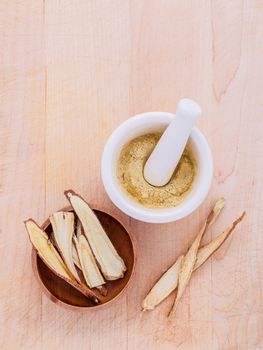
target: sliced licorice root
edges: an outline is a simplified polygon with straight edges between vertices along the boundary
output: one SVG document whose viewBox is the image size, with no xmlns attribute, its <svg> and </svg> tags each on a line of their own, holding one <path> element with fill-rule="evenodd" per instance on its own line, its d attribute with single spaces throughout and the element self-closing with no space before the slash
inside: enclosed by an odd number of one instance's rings
<svg viewBox="0 0 263 350">
<path fill-rule="evenodd" d="M 179 271 L 180 271 L 182 261 L 184 256 L 182 254 L 171 267 L 166 271 L 152 288 L 143 301 L 142 306 L 142 310 L 152 310 L 167 297 L 171 294 L 170 293 L 176 289 L 178 282 Z"/>
<path fill-rule="evenodd" d="M 98 219 L 92 210 L 86 202 L 78 195 L 72 190 L 67 190 L 65 194 L 72 206 L 82 225 L 83 231 L 87 239 L 90 246 L 101 271 L 103 275 L 106 280 L 115 280 L 123 277 L 126 270 L 125 264 L 122 258 L 121 258 L 111 242 Z"/>
<path fill-rule="evenodd" d="M 62 257 L 64 262 L 71 273 L 78 282 L 81 283 L 80 279 L 73 261 L 72 245 L 72 241 L 74 232 L 74 214 L 71 212 L 64 212 L 60 211 L 62 212 L 57 212 L 53 213 L 50 217 L 50 221 L 52 226 L 55 242 L 58 249 Z"/>
<path fill-rule="evenodd" d="M 208 216 L 204 224 L 185 256 L 182 262 L 179 274 L 178 281 L 178 285 L 176 297 L 168 316 L 170 320 L 174 317 L 177 306 L 189 282 L 194 269 L 201 240 L 207 228 L 213 224 L 216 220 L 224 207 L 225 201 L 221 197 L 215 204 L 212 210 Z"/>
<path fill-rule="evenodd" d="M 54 274 L 61 278 L 95 303 L 98 304 L 100 301 L 99 297 L 90 289 L 84 285 L 78 283 L 74 278 L 63 261 L 59 254 L 49 239 L 47 235 L 32 219 L 30 219 L 24 222 L 31 242 L 37 253 L 41 259 Z"/>
<path fill-rule="evenodd" d="M 103 277 L 98 267 L 88 242 L 85 236 L 81 234 L 78 238 L 74 236 L 74 240 L 75 244 L 78 254 L 81 265 L 82 272 L 84 276 L 85 280 L 87 284 L 90 288 L 100 288 L 105 282 Z"/>
<path fill-rule="evenodd" d="M 143 301 L 142 306 L 143 310 L 149 310 L 153 309 L 169 295 L 173 291 L 177 288 L 178 284 L 179 275 L 184 259 L 181 255 L 177 260 L 162 276 L 154 286 L 146 297 Z M 200 244 L 200 240 L 206 228 L 210 226 L 214 223 L 224 207 L 225 201 L 222 197 L 216 203 L 213 209 L 209 215 L 204 226 L 203 226 L 201 231 L 200 231 L 197 243 Z M 195 249 L 196 252 L 196 246 Z"/>
<path fill-rule="evenodd" d="M 194 268 L 194 271 L 198 268 L 221 246 L 234 230 L 238 224 L 242 221 L 245 215 L 245 212 L 243 212 L 238 219 L 237 219 L 224 231 L 213 239 L 211 242 L 204 246 L 200 248 L 198 252 L 197 257 Z"/>
</svg>

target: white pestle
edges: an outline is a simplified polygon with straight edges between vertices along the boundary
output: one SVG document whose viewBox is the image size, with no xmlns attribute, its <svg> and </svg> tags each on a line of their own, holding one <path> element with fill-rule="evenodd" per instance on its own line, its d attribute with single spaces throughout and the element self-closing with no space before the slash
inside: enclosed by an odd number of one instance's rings
<svg viewBox="0 0 263 350">
<path fill-rule="evenodd" d="M 194 101 L 190 99 L 181 99 L 178 104 L 178 108 L 174 118 L 162 135 L 160 139 L 149 157 L 144 167 L 144 176 L 147 182 L 154 186 L 158 187 L 163 186 L 169 182 L 183 153 L 194 124 L 201 115 L 202 111 L 199 105 Z"/>
</svg>

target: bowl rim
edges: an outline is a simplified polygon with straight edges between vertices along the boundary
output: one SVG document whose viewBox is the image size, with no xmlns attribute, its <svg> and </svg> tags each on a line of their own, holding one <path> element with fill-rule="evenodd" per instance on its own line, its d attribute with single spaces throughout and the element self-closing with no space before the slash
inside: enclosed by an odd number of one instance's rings
<svg viewBox="0 0 263 350">
<path fill-rule="evenodd" d="M 101 175 L 103 184 L 106 192 L 112 201 L 121 211 L 135 219 L 149 223 L 165 223 L 177 221 L 190 214 L 199 207 L 206 197 L 211 187 L 213 176 L 213 159 L 210 147 L 204 135 L 197 127 L 193 127 L 190 137 L 196 144 L 203 157 L 207 158 L 206 173 L 205 171 L 206 179 L 202 179 L 202 192 L 200 187 L 199 195 L 192 199 L 191 203 L 186 201 L 186 205 L 165 209 L 151 209 L 140 207 L 127 198 L 129 197 L 122 194 L 121 190 L 117 184 L 115 177 L 110 169 L 111 169 L 118 144 L 125 134 L 128 134 L 130 130 L 142 128 L 146 125 L 157 123 L 169 124 L 174 116 L 174 114 L 167 112 L 156 112 L 152 111 L 138 114 L 127 119 L 116 128 L 109 137 L 105 144 L 101 162 Z"/>
<path fill-rule="evenodd" d="M 90 306 L 77 306 L 69 304 L 61 300 L 51 293 L 42 280 L 39 273 L 37 265 L 37 257 L 38 255 L 36 249 L 32 247 L 31 257 L 31 261 L 32 267 L 35 277 L 40 285 L 41 289 L 48 298 L 50 300 L 57 305 L 58 305 L 69 310 L 83 312 L 95 310 L 100 310 L 109 306 L 115 301 L 123 295 L 125 290 L 127 289 L 131 282 L 134 278 L 135 274 L 135 269 L 137 262 L 137 241 L 134 234 L 131 230 L 129 225 L 124 225 L 121 219 L 107 209 L 101 206 L 94 204 L 88 203 L 92 210 L 100 211 L 112 217 L 124 228 L 130 239 L 134 256 L 133 263 L 130 276 L 127 282 L 121 291 L 111 299 L 104 303 L 96 305 Z M 48 217 L 41 226 L 40 226 L 42 230 L 46 230 L 46 228 L 51 224 Z M 68 205 L 58 210 L 59 211 L 73 211 L 73 207 L 70 205 Z"/>
</svg>

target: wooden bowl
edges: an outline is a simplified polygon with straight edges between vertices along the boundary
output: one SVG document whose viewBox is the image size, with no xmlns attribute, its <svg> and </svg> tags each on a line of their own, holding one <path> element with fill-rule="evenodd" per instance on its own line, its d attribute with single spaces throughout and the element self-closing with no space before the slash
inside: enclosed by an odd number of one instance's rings
<svg viewBox="0 0 263 350">
<path fill-rule="evenodd" d="M 101 297 L 101 303 L 96 305 L 82 294 L 53 273 L 43 262 L 39 257 L 35 249 L 32 250 L 32 265 L 37 279 L 46 295 L 55 303 L 70 309 L 79 310 L 83 310 L 98 309 L 113 302 L 115 300 L 122 294 L 127 287 L 134 273 L 136 257 L 135 252 L 135 240 L 133 235 L 113 216 L 104 210 L 103 211 L 93 206 L 91 206 L 105 230 L 114 246 L 126 264 L 127 270 L 123 278 L 113 281 L 107 281 L 106 285 L 108 292 L 106 297 Z M 49 236 L 51 232 L 51 225 L 48 218 L 41 227 Z M 62 209 L 62 211 L 72 211 L 72 207 L 69 206 Z"/>
</svg>

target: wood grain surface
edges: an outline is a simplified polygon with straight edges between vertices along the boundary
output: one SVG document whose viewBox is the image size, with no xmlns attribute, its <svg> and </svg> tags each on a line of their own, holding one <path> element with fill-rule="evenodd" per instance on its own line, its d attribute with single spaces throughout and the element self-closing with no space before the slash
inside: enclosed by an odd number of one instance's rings
<svg viewBox="0 0 263 350">
<path fill-rule="evenodd" d="M 4 350 L 21 349 L 44 349 L 148 350 L 162 349 L 254 350 L 263 349 L 263 188 L 262 184 L 263 174 L 263 2 L 259 0 L 188 0 L 147 0 L 139 1 L 117 0 L 0 0 L 0 157 L 1 196 L 0 281 L 0 348 Z M 175 111 L 177 103 L 182 96 L 197 99 L 203 108 L 203 117 L 198 124 L 211 145 L 215 166 L 213 186 L 205 203 L 189 217 L 178 222 L 165 225 L 152 225 L 131 220 L 116 209 L 105 194 L 100 177 L 100 165 L 101 155 L 106 139 L 119 124 L 134 114 L 145 111 Z M 138 241 L 138 261 L 135 279 L 125 295 L 109 308 L 88 314 L 75 313 L 56 306 L 42 294 L 31 269 L 31 248 L 23 226 L 23 219 L 34 217 L 40 224 L 53 211 L 67 204 L 62 192 L 70 187 L 91 201 L 112 210 L 125 222 L 131 225 Z M 216 225 L 205 237 L 206 242 L 223 229 L 245 209 L 248 216 L 235 233 L 206 264 L 196 272 L 178 308 L 175 321 L 169 324 L 165 318 L 174 297 L 168 298 L 156 311 L 140 314 L 140 303 L 154 281 L 190 244 L 212 203 L 219 195 L 227 199 L 226 209 Z"/>
</svg>

